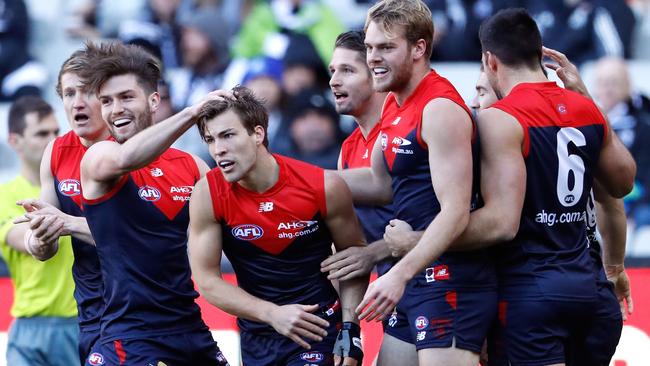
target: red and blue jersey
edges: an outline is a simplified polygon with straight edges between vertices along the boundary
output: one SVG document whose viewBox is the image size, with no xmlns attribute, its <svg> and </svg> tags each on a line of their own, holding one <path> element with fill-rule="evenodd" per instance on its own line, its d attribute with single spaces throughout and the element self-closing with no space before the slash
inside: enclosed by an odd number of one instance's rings
<svg viewBox="0 0 650 366">
<path fill-rule="evenodd" d="M 596 274 L 590 258 L 585 223 L 588 218 L 587 204 L 592 186 L 593 176 L 607 132 L 607 124 L 600 111 L 592 101 L 578 94 L 559 87 L 553 82 L 541 83 L 522 83 L 513 88 L 509 95 L 492 106 L 512 115 L 523 128 L 524 136 L 522 148 L 526 166 L 526 190 L 519 231 L 513 241 L 502 246 L 498 257 L 500 282 L 503 288 L 502 296 L 506 299 L 516 298 L 566 300 L 593 300 L 596 295 Z"/>
<path fill-rule="evenodd" d="M 102 341 L 137 338 L 181 333 L 205 328 L 196 299 L 198 295 L 193 286 L 187 253 L 187 233 L 189 221 L 189 199 L 195 184 L 201 177 L 194 157 L 184 152 L 170 148 L 147 166 L 124 175 L 110 191 L 98 199 L 84 200 L 84 208 L 89 226 L 95 240 L 105 284 L 104 296 L 106 307 L 101 319 Z"/>
<path fill-rule="evenodd" d="M 365 139 L 359 128 L 356 128 L 343 143 L 341 149 L 341 163 L 343 169 L 370 167 L 373 148 L 381 130 L 381 124 L 377 123 Z M 355 210 L 368 242 L 372 243 L 383 238 L 386 226 L 391 219 L 395 217 L 393 205 L 389 204 L 384 206 L 377 206 L 355 205 Z M 383 261 L 377 264 L 377 271 L 379 275 L 383 275 L 392 267 L 393 261 Z"/>
<path fill-rule="evenodd" d="M 471 113 L 458 93 L 449 81 L 431 70 L 420 82 L 416 88 L 400 107 L 393 92 L 387 96 L 381 118 L 382 128 L 380 139 L 386 167 L 392 179 L 393 201 L 396 217 L 408 223 L 417 231 L 425 230 L 441 210 L 440 205 L 432 184 L 428 148 L 421 135 L 423 110 L 430 101 L 439 98 L 448 99 L 462 107 L 471 118 Z M 495 288 L 495 276 L 492 261 L 484 250 L 468 252 L 445 252 L 431 267 L 446 269 L 445 281 L 441 281 L 437 286 L 455 288 Z M 473 209 L 478 203 L 477 177 L 474 177 L 472 204 L 466 208 Z M 478 162 L 475 158 L 475 168 Z"/>
<path fill-rule="evenodd" d="M 223 250 L 230 261 L 236 274 L 239 287 L 256 297 L 279 305 L 292 304 L 319 304 L 323 306 L 335 303 L 338 296 L 331 283 L 320 269 L 320 263 L 332 253 L 332 236 L 325 222 L 327 211 L 324 183 L 324 170 L 318 167 L 279 155 L 273 155 L 279 166 L 279 178 L 275 185 L 263 193 L 253 192 L 236 183 L 227 182 L 219 170 L 214 169 L 206 175 L 212 201 L 215 220 L 222 225 Z M 273 328 L 265 324 L 239 318 L 239 326 L 244 331 L 274 332 Z"/>
<path fill-rule="evenodd" d="M 100 316 L 103 310 L 104 304 L 102 296 L 103 292 L 103 282 L 96 247 L 73 237 L 71 238 L 74 257 L 72 271 L 75 287 L 74 296 L 77 302 L 79 323 L 81 329 L 90 331 L 99 330 L 100 324 Z M 80 179 L 80 162 L 87 149 L 81 142 L 79 137 L 71 130 L 66 134 L 57 138 L 54 142 L 52 150 L 50 167 L 54 182 L 54 186 L 61 211 L 69 215 L 80 217 L 84 215 L 81 202 L 82 194 Z"/>
</svg>

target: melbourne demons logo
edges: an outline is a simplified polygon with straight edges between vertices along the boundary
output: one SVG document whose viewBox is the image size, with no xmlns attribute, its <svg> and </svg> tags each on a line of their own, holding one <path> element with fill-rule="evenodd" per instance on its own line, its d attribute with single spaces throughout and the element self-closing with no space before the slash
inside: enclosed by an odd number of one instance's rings
<svg viewBox="0 0 650 366">
<path fill-rule="evenodd" d="M 250 241 L 258 239 L 263 236 L 264 232 L 262 228 L 256 225 L 250 224 L 244 224 L 234 227 L 231 231 L 232 235 L 237 238 L 243 240 Z"/>
<path fill-rule="evenodd" d="M 426 328 L 429 324 L 429 322 L 427 318 L 423 316 L 418 316 L 420 317 L 417 317 L 414 323 L 416 329 L 418 330 L 422 330 Z"/>
<path fill-rule="evenodd" d="M 60 182 L 58 186 L 58 189 L 63 195 L 68 196 L 76 196 L 80 194 L 81 192 L 81 185 L 79 181 L 75 179 L 67 179 L 65 180 Z"/>
<path fill-rule="evenodd" d="M 313 351 L 311 352 L 307 352 L 301 353 L 300 358 L 305 361 L 308 362 L 319 362 L 323 360 L 324 360 L 324 355 L 319 352 Z"/>
<path fill-rule="evenodd" d="M 383 150 L 381 151 L 385 151 L 388 145 L 388 137 L 386 133 L 382 133 L 380 137 L 381 148 Z"/>
<path fill-rule="evenodd" d="M 88 360 L 89 364 L 94 366 L 97 365 L 104 365 L 104 359 L 102 354 L 95 352 L 88 357 Z"/>
<path fill-rule="evenodd" d="M 158 201 L 161 197 L 160 191 L 154 187 L 153 187 L 146 185 L 144 186 L 139 188 L 138 194 L 141 199 L 147 201 L 151 202 Z"/>
</svg>

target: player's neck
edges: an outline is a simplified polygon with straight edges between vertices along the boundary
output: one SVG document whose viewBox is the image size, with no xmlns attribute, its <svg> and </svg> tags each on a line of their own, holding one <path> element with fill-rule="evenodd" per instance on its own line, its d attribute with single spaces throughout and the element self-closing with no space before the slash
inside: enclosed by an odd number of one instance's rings
<svg viewBox="0 0 650 366">
<path fill-rule="evenodd" d="M 411 76 L 408 82 L 404 87 L 399 90 L 392 91 L 396 98 L 399 105 L 401 106 L 406 100 L 415 90 L 418 86 L 424 77 L 428 75 L 431 69 L 428 62 L 420 62 L 413 65 L 413 71 Z"/>
<path fill-rule="evenodd" d="M 273 187 L 277 182 L 279 178 L 279 164 L 272 155 L 266 148 L 263 148 L 264 151 L 258 152 L 258 156 L 254 165 L 250 171 L 238 183 L 243 187 L 251 191 L 262 193 Z"/>
<path fill-rule="evenodd" d="M 386 93 L 374 93 L 368 102 L 364 107 L 364 110 L 354 117 L 364 138 L 367 138 L 369 134 L 378 122 L 381 116 L 381 113 Z"/>
<path fill-rule="evenodd" d="M 29 163 L 25 161 L 21 161 L 21 166 L 20 175 L 24 178 L 34 186 L 40 186 L 40 167 L 32 167 Z"/>
<path fill-rule="evenodd" d="M 509 68 L 504 70 L 499 79 L 499 83 L 503 96 L 507 96 L 516 85 L 523 83 L 536 83 L 547 82 L 549 81 L 543 73 L 541 69 L 531 70 L 526 68 L 513 69 Z"/>
<path fill-rule="evenodd" d="M 110 132 L 106 129 L 104 129 L 102 133 L 99 135 L 95 137 L 83 137 L 79 136 L 80 141 L 83 146 L 87 148 L 98 142 L 106 140 L 110 135 Z"/>
</svg>

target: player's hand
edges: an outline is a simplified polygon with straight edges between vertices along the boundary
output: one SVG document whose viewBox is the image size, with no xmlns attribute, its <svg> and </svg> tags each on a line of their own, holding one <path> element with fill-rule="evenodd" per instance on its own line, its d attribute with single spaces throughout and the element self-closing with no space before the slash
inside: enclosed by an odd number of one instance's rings
<svg viewBox="0 0 650 366">
<path fill-rule="evenodd" d="M 544 66 L 555 71 L 558 77 L 564 84 L 565 88 L 582 94 L 585 96 L 589 97 L 587 89 L 582 79 L 576 66 L 568 60 L 568 58 L 562 53 L 556 50 L 545 47 L 542 47 L 543 55 L 554 61 L 556 63 L 544 63 Z"/>
<path fill-rule="evenodd" d="M 64 213 L 52 205 L 43 201 L 36 199 L 26 199 L 15 202 L 22 207 L 28 213 L 14 220 L 14 224 L 30 221 L 36 217 L 41 216 L 50 216 L 50 215 L 59 217 L 64 223 L 63 231 L 61 232 L 61 236 L 70 235 L 71 230 L 70 229 L 71 222 L 70 221 L 71 216 Z"/>
<path fill-rule="evenodd" d="M 336 253 L 324 260 L 321 264 L 321 272 L 329 272 L 328 279 L 333 280 L 339 280 L 343 281 L 369 274 L 374 266 L 375 262 L 375 258 L 368 249 L 370 247 L 361 247 L 355 246 Z"/>
<path fill-rule="evenodd" d="M 623 320 L 627 320 L 627 316 L 632 314 L 633 310 L 633 302 L 629 280 L 623 265 L 604 265 L 607 279 L 614 284 L 615 293 L 619 302 L 620 307 L 623 318 Z"/>
<path fill-rule="evenodd" d="M 407 281 L 401 278 L 392 271 L 392 270 L 380 277 L 370 284 L 366 292 L 362 301 L 356 309 L 359 319 L 366 319 L 366 321 L 379 321 L 391 313 L 396 305 L 403 295 Z"/>
<path fill-rule="evenodd" d="M 326 328 L 330 325 L 326 320 L 312 313 L 319 309 L 319 305 L 310 305 L 293 304 L 275 307 L 271 315 L 271 320 L 269 323 L 277 332 L 289 338 L 302 347 L 308 349 L 312 348 L 303 338 L 318 342 L 322 341 L 327 335 Z"/>
<path fill-rule="evenodd" d="M 34 215 L 33 213 L 24 214 L 29 218 L 29 226 L 33 236 L 35 239 L 44 244 L 50 244 L 57 241 L 59 237 L 63 235 L 64 221 L 56 215 Z"/>
<path fill-rule="evenodd" d="M 402 257 L 408 253 L 417 243 L 419 239 L 419 236 L 407 222 L 393 218 L 385 228 L 384 239 L 393 257 Z"/>
<path fill-rule="evenodd" d="M 218 89 L 220 90 L 215 90 L 211 92 L 206 95 L 193 105 L 188 108 L 193 118 L 196 118 L 199 114 L 203 106 L 206 102 L 214 100 L 218 100 L 229 99 L 234 100 L 235 96 L 232 91 L 223 89 Z"/>
<path fill-rule="evenodd" d="M 360 333 L 360 328 L 358 324 L 351 322 L 344 322 L 342 328 L 337 336 L 333 351 L 334 355 L 334 365 L 352 366 L 361 365 L 363 360 L 363 352 Z"/>
</svg>

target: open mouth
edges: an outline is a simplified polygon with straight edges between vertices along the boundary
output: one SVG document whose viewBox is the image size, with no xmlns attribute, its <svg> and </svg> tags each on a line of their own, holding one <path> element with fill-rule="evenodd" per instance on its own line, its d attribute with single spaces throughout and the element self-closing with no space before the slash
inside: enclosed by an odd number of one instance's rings
<svg viewBox="0 0 650 366">
<path fill-rule="evenodd" d="M 384 67 L 373 67 L 372 70 L 374 75 L 379 77 L 384 75 L 388 73 L 388 69 Z"/>
<path fill-rule="evenodd" d="M 113 121 L 113 125 L 118 128 L 125 126 L 131 123 L 132 121 L 132 119 L 128 118 L 121 118 Z"/>
<path fill-rule="evenodd" d="M 342 92 L 340 92 L 336 91 L 338 92 L 333 92 L 334 97 L 337 102 L 341 101 L 348 97 L 348 93 Z"/>
<path fill-rule="evenodd" d="M 87 114 L 83 113 L 75 113 L 73 117 L 74 121 L 78 123 L 84 123 L 88 121 L 89 120 L 89 116 Z"/>
<path fill-rule="evenodd" d="M 236 163 L 230 160 L 221 160 L 218 162 L 218 166 L 223 170 L 225 171 L 230 169 Z"/>
</svg>

